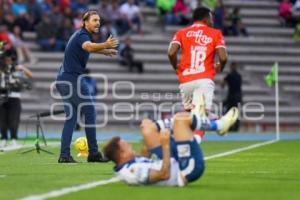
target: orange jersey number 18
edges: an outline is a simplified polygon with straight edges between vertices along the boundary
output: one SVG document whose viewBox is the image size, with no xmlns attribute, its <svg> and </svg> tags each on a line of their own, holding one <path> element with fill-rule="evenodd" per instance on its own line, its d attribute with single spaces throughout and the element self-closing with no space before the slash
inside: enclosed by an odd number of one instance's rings
<svg viewBox="0 0 300 200">
<path fill-rule="evenodd" d="M 202 73 L 205 71 L 205 67 L 204 62 L 206 58 L 206 47 L 200 46 L 192 46 L 191 49 L 191 64 L 190 68 L 184 70 L 183 72 L 183 76 L 200 73 Z"/>
</svg>

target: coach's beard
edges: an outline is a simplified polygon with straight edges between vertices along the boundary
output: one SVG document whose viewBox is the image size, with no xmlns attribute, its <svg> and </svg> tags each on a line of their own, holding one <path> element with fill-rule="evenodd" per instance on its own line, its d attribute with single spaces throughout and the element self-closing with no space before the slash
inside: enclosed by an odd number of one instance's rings
<svg viewBox="0 0 300 200">
<path fill-rule="evenodd" d="M 99 27 L 98 27 L 94 29 L 94 33 L 98 33 L 100 29 Z"/>
</svg>

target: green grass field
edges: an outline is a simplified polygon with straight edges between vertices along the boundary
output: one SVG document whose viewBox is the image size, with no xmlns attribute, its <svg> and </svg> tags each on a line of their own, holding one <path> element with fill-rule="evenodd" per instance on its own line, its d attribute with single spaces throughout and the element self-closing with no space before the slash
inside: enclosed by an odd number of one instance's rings
<svg viewBox="0 0 300 200">
<path fill-rule="evenodd" d="M 300 200 L 300 141 L 282 141 L 250 150 L 223 157 L 212 159 L 206 161 L 206 170 L 204 176 L 199 180 L 183 188 L 171 188 L 150 186 L 144 187 L 139 187 L 127 186 L 120 182 L 99 186 L 95 188 L 80 191 L 61 196 L 55 199 L 112 199 L 119 200 L 134 199 L 143 200 L 147 199 L 180 200 L 202 199 L 207 200 L 214 199 L 230 200 L 251 199 L 275 200 L 279 199 L 286 200 Z M 44 154 L 39 155 L 34 152 L 23 155 L 16 152 L 0 153 L 0 200 L 13 199 L 19 199 L 31 195 L 46 193 L 55 190 L 100 180 L 105 180 L 113 177 L 112 164 L 92 164 L 83 162 L 78 164 L 57 164 L 57 160 L 58 148 L 47 148 L 55 153 L 55 156 Z M 206 142 L 201 145 L 205 155 L 206 156 L 212 155 L 253 144 L 255 142 Z M 135 148 L 139 149 L 139 144 L 135 144 Z"/>
</svg>

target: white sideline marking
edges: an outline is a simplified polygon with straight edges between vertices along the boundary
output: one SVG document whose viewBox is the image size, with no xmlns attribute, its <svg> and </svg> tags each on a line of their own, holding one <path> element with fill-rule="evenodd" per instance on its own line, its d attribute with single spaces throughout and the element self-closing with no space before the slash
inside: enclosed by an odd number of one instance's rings
<svg viewBox="0 0 300 200">
<path fill-rule="evenodd" d="M 250 150 L 256 148 L 270 144 L 274 143 L 280 140 L 272 140 L 270 141 L 264 142 L 251 145 L 246 147 L 240 148 L 225 152 L 217 154 L 210 156 L 205 157 L 204 160 L 208 160 L 220 157 L 222 157 L 230 155 L 244 151 Z"/>
<path fill-rule="evenodd" d="M 35 148 L 34 144 L 29 144 L 23 145 L 19 144 L 15 146 L 13 145 L 9 145 L 0 149 L 1 152 L 7 152 L 17 150 L 27 148 L 31 148 L 29 147 Z M 57 146 L 61 143 L 57 142 L 51 142 L 47 144 L 47 148 L 49 146 Z M 42 146 L 40 147 L 44 148 L 46 147 Z"/>
<path fill-rule="evenodd" d="M 111 183 L 119 182 L 119 180 L 116 176 L 112 178 L 107 180 L 103 180 L 89 183 L 83 184 L 76 186 L 64 188 L 58 190 L 54 190 L 43 194 L 37 195 L 33 195 L 25 197 L 19 200 L 42 200 L 50 198 L 52 198 L 68 194 L 73 192 L 77 192 L 81 190 L 90 189 L 98 186 L 105 185 Z M 246 147 L 240 148 L 225 152 L 206 157 L 205 156 L 204 160 L 208 160 L 221 157 L 230 155 L 244 151 L 250 150 L 256 148 L 266 145 L 274 143 L 280 140 L 271 140 L 273 141 L 269 141 L 261 143 L 254 144 Z"/>
<path fill-rule="evenodd" d="M 9 145 L 0 149 L 2 152 L 5 152 L 17 150 L 23 148 L 30 147 L 30 145 L 20 145 L 12 146 L 14 145 Z"/>
<path fill-rule="evenodd" d="M 93 182 L 88 183 L 76 186 L 65 188 L 59 189 L 61 190 L 56 190 L 46 193 L 39 195 L 34 195 L 23 198 L 20 200 L 41 200 L 56 197 L 64 195 L 69 193 L 76 192 L 82 190 L 93 188 L 101 185 L 105 185 L 111 183 L 118 182 L 119 180 L 118 178 L 114 177 L 113 178 L 106 180 L 104 180 Z"/>
</svg>

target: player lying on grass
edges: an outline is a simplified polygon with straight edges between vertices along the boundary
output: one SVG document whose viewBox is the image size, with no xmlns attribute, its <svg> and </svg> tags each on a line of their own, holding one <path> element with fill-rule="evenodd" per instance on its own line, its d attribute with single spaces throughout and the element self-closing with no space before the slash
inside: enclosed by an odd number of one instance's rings
<svg viewBox="0 0 300 200">
<path fill-rule="evenodd" d="M 194 138 L 192 132 L 195 130 L 209 130 L 216 131 L 221 135 L 225 134 L 238 118 L 239 112 L 237 108 L 233 108 L 218 120 L 211 121 L 205 116 L 201 116 L 184 112 L 176 114 L 173 119 L 160 120 L 155 122 L 148 119 L 143 120 L 140 127 L 144 142 L 144 151 L 141 156 L 137 156 L 133 150 L 131 145 L 118 137 L 112 138 L 107 144 L 104 149 L 104 153 L 107 158 L 113 161 L 116 165 L 114 169 L 121 181 L 131 185 L 147 185 L 154 184 L 164 186 L 183 186 L 200 178 L 204 171 L 204 159 L 199 145 Z"/>
</svg>

